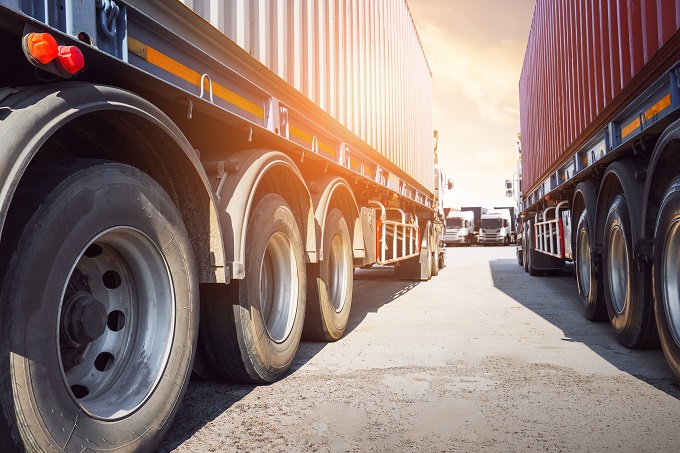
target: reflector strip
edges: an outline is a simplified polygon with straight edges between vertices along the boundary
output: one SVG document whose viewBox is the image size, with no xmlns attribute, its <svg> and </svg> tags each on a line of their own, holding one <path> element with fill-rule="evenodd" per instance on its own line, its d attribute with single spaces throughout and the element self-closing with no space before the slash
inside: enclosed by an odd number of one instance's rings
<svg viewBox="0 0 680 453">
<path fill-rule="evenodd" d="M 630 123 L 625 127 L 622 130 L 622 138 L 624 138 L 634 131 L 640 127 L 640 120 L 641 119 L 637 118 L 635 120 Z"/>
<path fill-rule="evenodd" d="M 645 112 L 645 120 L 649 120 L 662 111 L 671 105 L 671 97 L 669 93 L 667 95 L 646 111 Z"/>
<path fill-rule="evenodd" d="M 670 94 L 668 94 L 647 110 L 644 113 L 644 117 L 646 121 L 648 121 L 665 109 L 671 105 L 671 98 Z M 622 129 L 622 138 L 624 138 L 631 133 L 640 127 L 641 123 L 639 118 L 637 118 Z"/>
<path fill-rule="evenodd" d="M 182 64 L 153 48 L 133 38 L 128 38 L 128 48 L 129 52 L 166 71 L 186 81 L 201 89 L 201 81 L 202 75 L 190 68 Z M 212 94 L 235 106 L 261 119 L 264 119 L 264 108 L 253 103 L 230 90 L 212 81 Z M 203 87 L 210 90 L 209 85 Z"/>
<path fill-rule="evenodd" d="M 289 131 L 290 135 L 294 136 L 308 143 L 312 144 L 313 140 L 313 136 L 298 128 L 290 124 L 289 125 Z M 333 147 L 326 144 L 317 138 L 317 148 L 332 156 L 337 156 L 337 151 Z"/>
</svg>

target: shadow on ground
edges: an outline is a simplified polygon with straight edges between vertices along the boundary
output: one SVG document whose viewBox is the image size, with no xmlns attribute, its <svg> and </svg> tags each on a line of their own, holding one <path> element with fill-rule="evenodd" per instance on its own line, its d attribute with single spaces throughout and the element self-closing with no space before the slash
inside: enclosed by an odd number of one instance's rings
<svg viewBox="0 0 680 453">
<path fill-rule="evenodd" d="M 156 451 L 163 452 L 174 450 L 205 426 L 227 411 L 236 403 L 250 393 L 256 386 L 252 385 L 236 384 L 224 381 L 193 378 L 182 402 L 177 416 L 164 440 Z M 345 336 L 349 335 L 362 323 L 369 313 L 375 313 L 382 307 L 394 301 L 418 285 L 416 281 L 401 281 L 394 278 L 394 268 L 377 266 L 371 269 L 357 269 L 354 274 L 353 296 L 349 320 Z M 303 341 L 300 345 L 294 360 L 286 375 L 294 373 L 322 350 L 328 343 Z"/>
<path fill-rule="evenodd" d="M 577 290 L 573 265 L 569 264 L 559 275 L 530 277 L 518 264 L 514 259 L 490 260 L 490 268 L 495 287 L 564 332 L 563 341 L 582 343 L 618 369 L 635 377 L 680 400 L 680 391 L 667 365 L 660 349 L 634 350 L 626 348 L 619 343 L 608 322 L 597 323 L 589 321 L 585 316 Z"/>
</svg>

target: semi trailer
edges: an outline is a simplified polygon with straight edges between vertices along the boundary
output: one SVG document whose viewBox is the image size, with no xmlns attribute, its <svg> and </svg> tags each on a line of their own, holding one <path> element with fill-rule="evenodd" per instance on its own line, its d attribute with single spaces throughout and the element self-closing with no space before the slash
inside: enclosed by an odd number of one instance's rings
<svg viewBox="0 0 680 453">
<path fill-rule="evenodd" d="M 587 319 L 609 321 L 622 345 L 636 349 L 660 345 L 675 379 L 680 383 L 680 285 L 678 281 L 680 240 L 680 114 L 680 4 L 676 1 L 638 1 L 581 2 L 537 0 L 520 80 L 522 224 L 522 263 L 531 275 L 560 272 L 566 261 L 574 261 L 577 288 Z"/>
<path fill-rule="evenodd" d="M 353 270 L 358 266 L 393 265 L 398 278 L 428 280 L 444 264 L 435 183 L 441 187 L 434 165 L 430 70 L 405 0 L 313 2 L 300 1 L 116 0 L 0 0 L 0 44 L 3 50 L 0 87 L 0 446 L 31 451 L 152 451 L 172 423 L 192 373 L 247 383 L 270 383 L 280 378 L 291 365 L 301 338 L 333 342 L 345 333 L 352 300 Z"/>
</svg>

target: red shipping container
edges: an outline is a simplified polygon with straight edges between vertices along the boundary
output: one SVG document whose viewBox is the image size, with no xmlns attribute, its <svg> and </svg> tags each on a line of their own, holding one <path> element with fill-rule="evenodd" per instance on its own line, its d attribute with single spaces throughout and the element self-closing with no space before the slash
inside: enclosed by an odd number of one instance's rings
<svg viewBox="0 0 680 453">
<path fill-rule="evenodd" d="M 519 84 L 523 171 L 522 192 L 527 195 L 552 172 L 607 124 L 629 102 L 680 59 L 680 0 L 537 0 Z"/>
</svg>

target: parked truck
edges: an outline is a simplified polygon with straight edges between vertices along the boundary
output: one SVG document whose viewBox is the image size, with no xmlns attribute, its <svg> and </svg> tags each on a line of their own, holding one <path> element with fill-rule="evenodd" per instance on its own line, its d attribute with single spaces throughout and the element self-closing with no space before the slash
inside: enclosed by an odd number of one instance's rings
<svg viewBox="0 0 680 453">
<path fill-rule="evenodd" d="M 449 210 L 444 220 L 445 228 L 443 238 L 444 245 L 464 245 L 468 246 L 474 243 L 475 239 L 474 229 L 475 219 L 474 211 L 459 211 Z"/>
<path fill-rule="evenodd" d="M 478 238 L 478 242 L 482 245 L 507 245 L 513 242 L 512 219 L 511 214 L 509 209 L 491 209 L 486 214 L 482 214 L 480 229 Z"/>
<path fill-rule="evenodd" d="M 441 221 L 435 202 L 430 70 L 405 1 L 282 2 L 185 0 L 0 0 L 0 143 L 0 444 L 3 448 L 48 451 L 153 450 L 171 424 L 192 372 L 247 383 L 270 383 L 281 377 L 291 365 L 301 338 L 325 341 L 339 340 L 346 328 L 352 299 L 353 269 L 371 264 L 394 265 L 398 278 L 425 280 L 438 273 L 443 252 L 438 246 Z"/>
<path fill-rule="evenodd" d="M 511 242 L 515 242 L 517 234 L 517 208 L 513 206 L 508 207 L 494 207 L 494 209 L 499 210 L 504 209 L 509 211 L 510 217 L 510 230 Z"/>
<path fill-rule="evenodd" d="M 537 0 L 520 80 L 523 244 L 523 264 L 530 274 L 559 272 L 566 260 L 575 262 L 576 283 L 587 319 L 609 320 L 620 343 L 631 348 L 661 345 L 672 374 L 680 383 L 680 284 L 678 278 L 680 258 L 680 121 L 680 38 L 678 17 L 680 5 L 677 1 L 650 2 L 615 0 L 606 3 Z"/>
<path fill-rule="evenodd" d="M 475 220 L 474 226 L 475 242 L 476 244 L 479 233 L 481 225 L 481 216 L 486 213 L 489 209 L 479 206 L 473 207 L 461 207 L 461 211 L 473 211 Z"/>
</svg>

